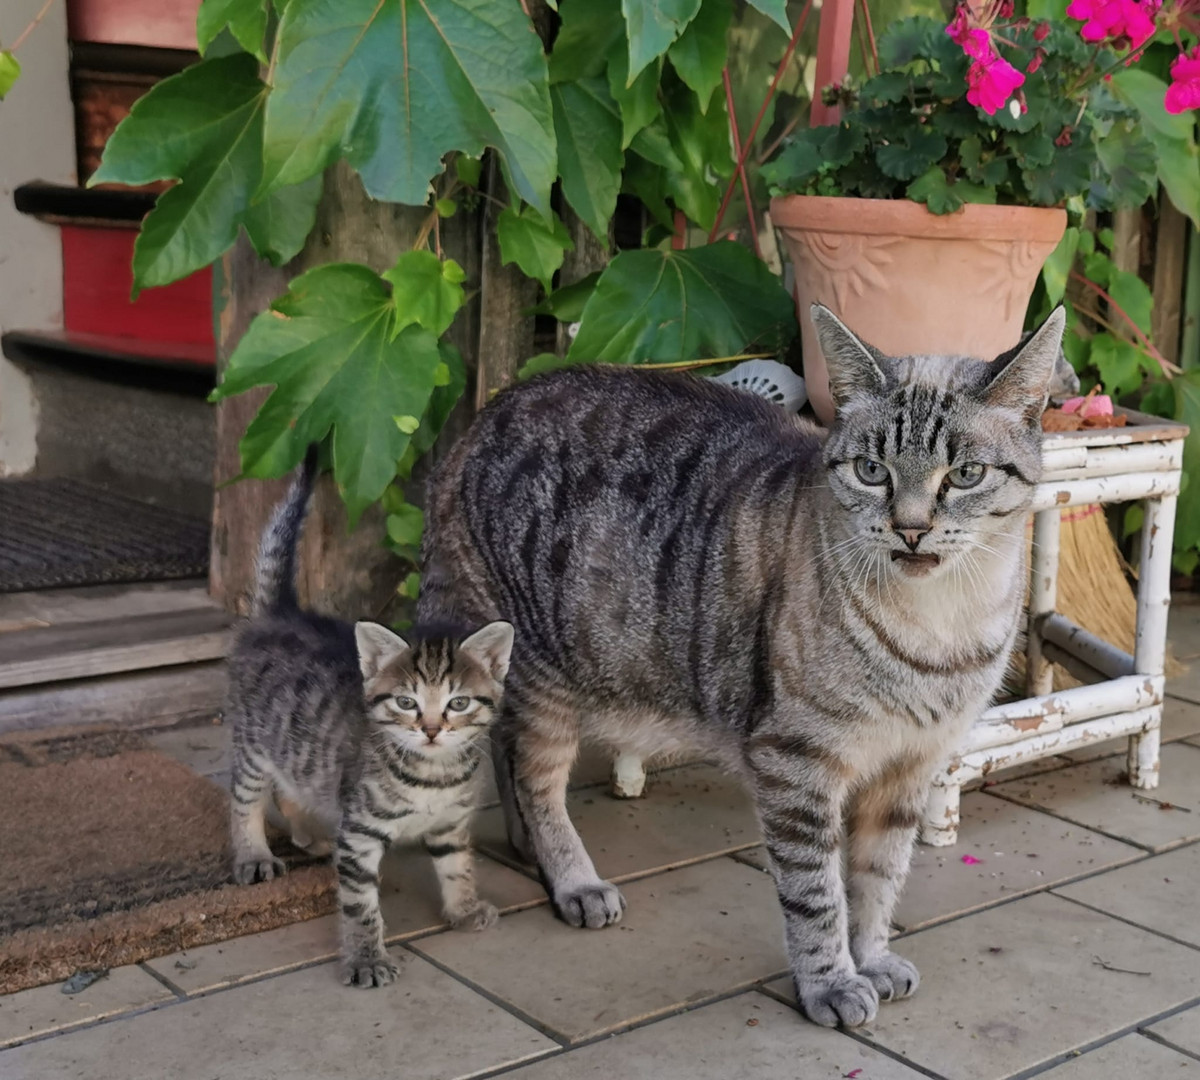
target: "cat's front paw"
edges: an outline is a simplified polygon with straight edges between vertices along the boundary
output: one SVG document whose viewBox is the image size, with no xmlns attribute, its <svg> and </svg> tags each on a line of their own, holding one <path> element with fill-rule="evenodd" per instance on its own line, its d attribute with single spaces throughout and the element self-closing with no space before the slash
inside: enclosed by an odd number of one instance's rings
<svg viewBox="0 0 1200 1080">
<path fill-rule="evenodd" d="M 561 918 L 573 927 L 600 928 L 619 922 L 626 906 L 623 896 L 614 885 L 600 880 L 580 887 L 555 893 L 554 904 Z"/>
<path fill-rule="evenodd" d="M 235 882 L 242 884 L 249 884 L 269 881 L 286 873 L 286 867 L 282 860 L 268 853 L 262 856 L 256 855 L 240 858 L 235 862 L 233 874 Z"/>
<path fill-rule="evenodd" d="M 399 966 L 384 952 L 361 954 L 342 961 L 341 979 L 344 985 L 366 988 L 382 987 L 394 982 L 399 973 Z"/>
<path fill-rule="evenodd" d="M 879 996 L 872 982 L 862 974 L 844 973 L 821 979 L 814 979 L 803 984 L 797 983 L 797 995 L 803 1012 L 813 1022 L 826 1027 L 859 1027 L 872 1021 L 878 1013 Z"/>
<path fill-rule="evenodd" d="M 917 989 L 920 982 L 919 972 L 911 962 L 891 952 L 886 952 L 865 961 L 857 967 L 859 974 L 869 980 L 877 992 L 881 1002 L 887 1002 L 910 997 Z"/>
<path fill-rule="evenodd" d="M 499 917 L 498 909 L 489 902 L 480 900 L 474 906 L 460 913 L 454 913 L 450 915 L 451 924 L 456 930 L 482 931 L 495 925 Z"/>
</svg>

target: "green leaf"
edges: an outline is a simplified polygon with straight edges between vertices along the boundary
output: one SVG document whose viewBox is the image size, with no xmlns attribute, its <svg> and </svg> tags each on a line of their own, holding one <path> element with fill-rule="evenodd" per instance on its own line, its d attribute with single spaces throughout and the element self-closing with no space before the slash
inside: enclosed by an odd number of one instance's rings
<svg viewBox="0 0 1200 1080">
<path fill-rule="evenodd" d="M 266 0 L 203 0 L 197 13 L 196 30 L 199 53 L 205 54 L 218 34 L 226 27 L 244 50 L 253 55 L 262 63 L 267 62 L 264 44 L 268 15 Z"/>
<path fill-rule="evenodd" d="M 1068 278 L 1074 263 L 1079 245 L 1080 231 L 1078 227 L 1069 227 L 1065 232 L 1057 247 L 1045 262 L 1042 272 L 1042 278 L 1050 305 L 1055 306 L 1060 302 L 1065 294 Z"/>
<path fill-rule="evenodd" d="M 645 68 L 629 86 L 626 81 L 628 60 L 623 39 L 611 51 L 607 74 L 609 90 L 619 110 L 622 123 L 621 148 L 626 148 L 640 132 L 660 114 L 658 91 L 662 67 L 661 59 L 654 61 Z"/>
<path fill-rule="evenodd" d="M 1109 282 L 1107 290 L 1114 301 L 1136 324 L 1144 333 L 1149 334 L 1152 328 L 1151 321 L 1153 298 L 1150 287 L 1135 274 L 1114 267 Z"/>
<path fill-rule="evenodd" d="M 604 271 L 583 313 L 580 329 L 568 352 L 569 361 L 592 360 L 626 364 L 647 361 L 671 361 L 732 355 L 753 344 L 776 350 L 797 333 L 792 298 L 765 265 L 742 246 L 728 241 L 680 251 L 634 250 L 619 253 Z"/>
<path fill-rule="evenodd" d="M 1107 333 L 1096 335 L 1092 340 L 1090 359 L 1098 372 L 1104 392 L 1117 399 L 1137 388 L 1142 379 L 1137 350 L 1130 343 Z"/>
<path fill-rule="evenodd" d="M 565 226 L 556 215 L 552 215 L 552 225 L 547 225 L 544 219 L 531 208 L 518 210 L 508 207 L 501 214 L 497 222 L 497 231 L 503 266 L 515 262 L 524 274 L 539 281 L 547 292 L 551 292 L 553 275 L 561 267 L 565 251 L 572 250 L 574 246 Z"/>
<path fill-rule="evenodd" d="M 1 102 L 12 89 L 21 74 L 21 66 L 14 54 L 10 51 L 2 50 L 0 54 L 0 100 Z"/>
<path fill-rule="evenodd" d="M 1109 85 L 1119 99 L 1133 107 L 1141 116 L 1144 126 L 1172 139 L 1181 140 L 1192 140 L 1195 130 L 1195 116 L 1190 113 L 1174 115 L 1167 112 L 1164 106 L 1164 96 L 1168 88 L 1167 83 L 1144 70 L 1136 67 L 1129 67 L 1113 74 Z"/>
<path fill-rule="evenodd" d="M 450 198 L 440 198 L 434 202 L 434 207 L 439 217 L 443 219 L 447 219 L 453 217 L 457 211 L 458 205 L 456 201 Z"/>
<path fill-rule="evenodd" d="M 786 0 L 748 0 L 749 5 L 768 17 L 784 30 L 790 34 L 792 29 L 787 16 L 787 7 Z"/>
<path fill-rule="evenodd" d="M 783 147 L 779 155 L 762 167 L 761 175 L 766 182 L 781 191 L 802 191 L 810 179 L 818 175 L 826 168 L 828 160 L 824 154 L 825 128 L 803 130 Z"/>
<path fill-rule="evenodd" d="M 911 200 L 925 204 L 932 213 L 941 215 L 952 213 L 960 208 L 964 201 L 949 182 L 940 166 L 934 165 L 907 186 L 906 195 Z"/>
<path fill-rule="evenodd" d="M 1172 420 L 1175 416 L 1175 392 L 1170 382 L 1164 380 L 1152 383 L 1145 388 L 1138 407 L 1142 412 Z"/>
<path fill-rule="evenodd" d="M 425 454 L 432 448 L 452 411 L 464 392 L 467 379 L 465 363 L 458 349 L 448 342 L 438 341 L 440 363 L 435 372 L 435 386 L 420 426 L 413 438 L 411 446 L 418 456 Z"/>
<path fill-rule="evenodd" d="M 1141 530 L 1144 519 L 1144 511 L 1141 504 L 1136 503 L 1126 507 L 1123 517 L 1122 530 L 1122 539 L 1127 539 Z"/>
<path fill-rule="evenodd" d="M 1158 154 L 1157 167 L 1158 176 L 1175 206 L 1189 217 L 1195 226 L 1200 230 L 1200 149 L 1195 142 L 1169 139 L 1150 133 Z"/>
<path fill-rule="evenodd" d="M 432 251 L 414 250 L 402 254 L 392 268 L 381 276 L 391 284 L 395 316 L 392 334 L 393 339 L 408 325 L 420 325 L 439 338 L 448 328 L 466 299 L 461 283 L 466 276 L 460 265 L 452 259 L 440 260 Z"/>
<path fill-rule="evenodd" d="M 601 275 L 601 271 L 595 271 L 573 283 L 562 287 L 549 294 L 542 302 L 532 309 L 534 313 L 551 315 L 561 322 L 576 322 L 581 318 L 586 303 L 590 298 Z"/>
<path fill-rule="evenodd" d="M 458 180 L 467 187 L 477 188 L 480 183 L 482 167 L 482 158 L 460 154 L 455 157 L 455 169 Z"/>
<path fill-rule="evenodd" d="M 249 53 L 203 61 L 159 83 L 135 103 L 131 111 L 107 142 L 101 166 L 88 182 L 140 185 L 167 178 L 182 181 L 160 196 L 153 211 L 145 219 L 134 250 L 134 296 L 140 289 L 171 283 L 212 262 L 233 244 L 261 177 L 263 108 L 267 90 L 257 77 L 258 64 Z M 272 212 L 266 209 L 254 220 L 259 242 L 269 248 L 276 246 L 268 235 Z"/>
<path fill-rule="evenodd" d="M 419 572 L 413 571 L 408 574 L 397 590 L 400 595 L 409 599 L 414 600 L 418 597 L 421 580 L 421 576 Z"/>
<path fill-rule="evenodd" d="M 899 103 L 911 92 L 912 80 L 905 72 L 886 71 L 865 81 L 859 97 L 865 102 L 888 103 Z"/>
<path fill-rule="evenodd" d="M 1033 205 L 1054 206 L 1069 198 L 1087 191 L 1092 178 L 1094 155 L 1090 144 L 1080 136 L 1071 146 L 1058 149 L 1052 162 L 1045 166 L 1023 169 L 1021 174 Z"/>
<path fill-rule="evenodd" d="M 395 544 L 416 548 L 419 544 L 424 527 L 424 514 L 418 507 L 405 503 L 387 516 L 386 526 L 388 538 Z"/>
<path fill-rule="evenodd" d="M 1157 186 L 1157 160 L 1154 146 L 1135 124 L 1117 122 L 1107 134 L 1096 142 L 1096 153 L 1101 166 L 1108 175 L 1106 184 L 1093 184 L 1092 192 L 1094 203 L 1104 208 L 1115 206 L 1140 206 L 1155 193 Z"/>
<path fill-rule="evenodd" d="M 1189 370 L 1172 380 L 1176 398 L 1176 418 L 1191 427 L 1184 445 L 1183 474 L 1189 481 L 1183 488 L 1179 496 L 1174 540 L 1176 551 L 1195 548 L 1200 541 L 1200 370 Z"/>
<path fill-rule="evenodd" d="M 664 178 L 667 192 L 689 219 L 706 229 L 711 228 L 718 210 L 723 186 L 719 181 L 733 175 L 734 165 L 729 139 L 727 106 L 719 95 L 711 104 L 706 113 L 701 112 L 695 96 L 688 88 L 678 84 L 664 102 L 664 120 L 671 146 L 683 167 L 678 170 L 668 170 Z"/>
<path fill-rule="evenodd" d="M 614 47 L 619 45 L 624 54 L 622 81 L 628 75 L 628 53 L 626 45 L 625 24 L 618 0 L 578 0 L 567 5 L 561 12 L 561 22 L 549 60 L 549 77 L 551 84 L 597 76 L 604 72 Z"/>
<path fill-rule="evenodd" d="M 573 209 L 598 238 L 605 239 L 620 189 L 623 158 L 621 147 L 621 119 L 604 80 L 598 77 L 555 85 L 551 89 L 554 128 L 557 136 L 563 194 Z"/>
<path fill-rule="evenodd" d="M 634 77 L 653 60 L 663 55 L 696 15 L 702 0 L 622 0 L 621 8 L 626 20 L 629 48 L 629 78 Z"/>
<path fill-rule="evenodd" d="M 579 363 L 579 360 L 560 356 L 554 353 L 541 353 L 529 359 L 519 370 L 517 374 L 518 381 L 526 381 L 536 375 L 551 371 L 573 366 Z"/>
<path fill-rule="evenodd" d="M 706 111 L 713 92 L 722 80 L 721 73 L 728 55 L 727 38 L 733 12 L 729 0 L 703 0 L 700 10 L 679 38 L 670 48 L 667 54 L 677 74 L 696 94 L 702 111 Z"/>
<path fill-rule="evenodd" d="M 875 152 L 876 161 L 885 175 L 902 180 L 911 180 L 923 174 L 946 154 L 948 143 L 943 135 L 926 127 L 909 130 L 895 140 L 878 147 Z"/>
<path fill-rule="evenodd" d="M 244 476 L 282 476 L 298 463 L 309 443 L 323 439 L 332 429 L 334 476 L 353 525 L 367 506 L 380 497 L 394 478 L 411 439 L 396 422 L 396 417 L 423 415 L 430 401 L 441 359 L 436 338 L 422 326 L 408 325 L 397 337 L 392 331 L 397 315 L 390 289 L 381 278 L 365 266 L 330 263 L 292 280 L 288 292 L 256 319 L 239 343 L 212 400 L 220 400 L 259 386 L 275 387 L 243 435 L 239 448 Z"/>
<path fill-rule="evenodd" d="M 273 89 L 266 110 L 264 185 L 269 188 L 295 183 L 314 175 L 343 155 L 360 174 L 368 193 L 376 199 L 419 205 L 426 203 L 431 179 L 441 171 L 441 158 L 452 149 L 477 157 L 487 146 L 496 149 L 510 189 L 544 213 L 549 213 L 549 190 L 556 174 L 554 140 L 544 52 L 519 4 L 458 0 L 292 0 L 281 19 Z"/>
<path fill-rule="evenodd" d="M 1083 273 L 1086 278 L 1103 288 L 1108 285 L 1115 267 L 1111 259 L 1101 251 L 1095 251 L 1085 256 L 1083 264 Z"/>
<path fill-rule="evenodd" d="M 275 266 L 281 266 L 296 256 L 302 248 L 315 223 L 317 207 L 322 194 L 323 178 L 318 176 L 300 184 L 274 191 L 247 209 L 242 223 L 257 253 Z"/>
</svg>

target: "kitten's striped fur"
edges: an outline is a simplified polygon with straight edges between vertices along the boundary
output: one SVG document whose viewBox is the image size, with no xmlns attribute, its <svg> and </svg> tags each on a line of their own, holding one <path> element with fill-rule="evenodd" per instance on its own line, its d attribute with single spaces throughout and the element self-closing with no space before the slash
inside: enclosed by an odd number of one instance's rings
<svg viewBox="0 0 1200 1080">
<path fill-rule="evenodd" d="M 917 986 L 917 970 L 887 948 L 890 914 L 904 878 L 930 775 L 997 689 L 1015 635 L 1022 596 L 1026 513 L 1040 470 L 1040 417 L 1064 322 L 1060 311 L 1004 365 L 955 358 L 884 358 L 821 308 L 814 309 L 839 417 L 828 434 L 749 394 L 688 376 L 589 366 L 550 374 L 499 395 L 440 467 L 430 487 L 420 616 L 513 621 L 517 642 L 493 746 L 511 840 L 539 864 L 557 912 L 575 926 L 600 927 L 620 920 L 624 902 L 617 888 L 600 880 L 564 808 L 567 779 L 581 736 L 651 756 L 690 743 L 742 774 L 755 796 L 785 917 L 788 953 L 801 1005 L 818 1023 L 858 1025 L 874 1017 L 879 1000 L 906 996 Z M 976 487 L 956 487 L 948 472 L 978 462 L 988 466 Z"/>
<path fill-rule="evenodd" d="M 385 985 L 397 971 L 386 952 L 379 902 L 379 865 L 388 846 L 398 840 L 421 840 L 434 861 L 446 915 L 455 925 L 481 929 L 495 922 L 497 909 L 476 895 L 469 841 L 469 819 L 476 801 L 482 735 L 496 714 L 512 643 L 512 626 L 496 621 L 469 635 L 456 626 L 426 627 L 408 642 L 375 623 L 350 624 L 300 610 L 294 588 L 294 553 L 317 467 L 312 453 L 262 536 L 253 618 L 241 632 L 230 658 L 230 691 L 226 715 L 233 730 L 232 825 L 235 879 L 241 882 L 270 879 L 284 868 L 268 849 L 263 820 L 272 795 L 290 821 L 294 843 L 316 852 L 334 847 L 340 900 L 343 981 L 360 986 Z"/>
</svg>

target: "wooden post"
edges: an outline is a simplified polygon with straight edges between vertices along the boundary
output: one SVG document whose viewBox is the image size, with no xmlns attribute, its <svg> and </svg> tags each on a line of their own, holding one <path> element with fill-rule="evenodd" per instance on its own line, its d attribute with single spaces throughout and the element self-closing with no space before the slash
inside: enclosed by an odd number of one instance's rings
<svg viewBox="0 0 1200 1080">
<path fill-rule="evenodd" d="M 562 218 L 574 245 L 574 250 L 565 253 L 563 264 L 559 273 L 559 287 L 574 284 L 591 273 L 602 270 L 608 263 L 612 248 L 611 234 L 601 242 L 569 207 L 564 207 Z M 568 323 L 559 323 L 557 330 L 557 352 L 564 356 L 569 346 Z"/>
<path fill-rule="evenodd" d="M 1165 358 L 1172 363 L 1179 363 L 1186 253 L 1189 222 L 1185 214 L 1176 208 L 1164 190 L 1160 198 L 1154 258 L 1152 337 L 1156 346 Z"/>
<path fill-rule="evenodd" d="M 813 98 L 810 114 L 810 126 L 817 126 L 835 123 L 840 119 L 840 109 L 836 106 L 827 106 L 821 101 L 822 90 L 833 84 L 840 84 L 848 73 L 856 0 L 825 0 L 820 10 L 817 56 Z"/>
</svg>

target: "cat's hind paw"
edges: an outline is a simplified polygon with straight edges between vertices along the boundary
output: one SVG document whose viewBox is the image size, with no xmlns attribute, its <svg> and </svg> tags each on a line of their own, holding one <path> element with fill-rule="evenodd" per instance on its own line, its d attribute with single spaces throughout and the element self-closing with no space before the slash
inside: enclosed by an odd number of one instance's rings
<svg viewBox="0 0 1200 1080">
<path fill-rule="evenodd" d="M 489 902 L 481 900 L 474 906 L 461 913 L 451 914 L 450 920 L 453 927 L 458 930 L 475 931 L 482 931 L 495 925 L 499 918 L 499 913 L 497 908 Z"/>
<path fill-rule="evenodd" d="M 571 926 L 597 929 L 619 922 L 626 905 L 623 896 L 615 886 L 607 882 L 597 881 L 574 889 L 554 894 L 554 905 L 561 918 Z"/>
<path fill-rule="evenodd" d="M 250 884 L 269 881 L 286 873 L 286 867 L 281 859 L 268 853 L 264 855 L 252 855 L 237 859 L 234 866 L 233 874 L 235 882 L 242 884 Z"/>
<path fill-rule="evenodd" d="M 861 963 L 858 968 L 859 974 L 869 980 L 877 992 L 881 1003 L 904 999 L 916 992 L 920 982 L 919 972 L 911 962 L 891 952 L 886 952 Z"/>
<path fill-rule="evenodd" d="M 874 1020 L 878 1012 L 879 996 L 872 982 L 863 975 L 847 973 L 826 979 L 816 979 L 803 984 L 797 984 L 797 995 L 803 1012 L 812 1021 L 822 1026 L 851 1028 L 861 1026 Z"/>
<path fill-rule="evenodd" d="M 383 987 L 394 982 L 399 973 L 399 966 L 385 953 L 369 955 L 359 955 L 343 961 L 341 971 L 341 980 L 344 985 L 365 988 Z"/>
</svg>

